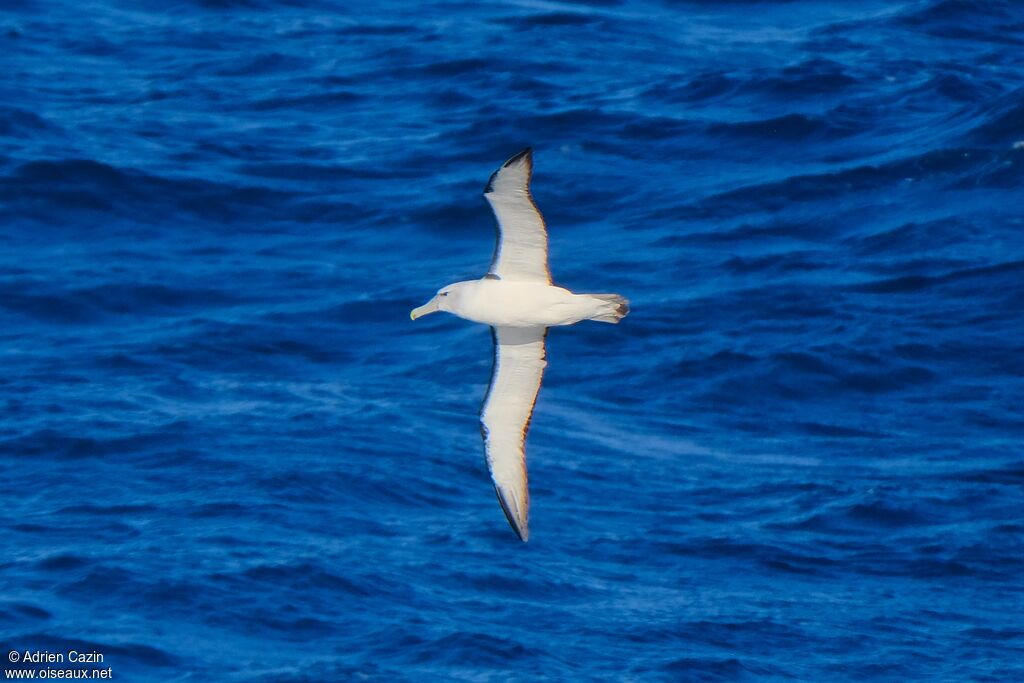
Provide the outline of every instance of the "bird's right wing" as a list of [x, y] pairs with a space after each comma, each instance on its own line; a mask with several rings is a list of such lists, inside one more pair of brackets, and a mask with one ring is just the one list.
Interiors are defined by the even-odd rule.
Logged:
[[525, 440], [546, 363], [545, 342], [547, 328], [541, 327], [532, 328], [492, 327], [494, 342], [494, 359], [490, 384], [481, 409], [481, 430], [484, 441], [486, 458], [500, 504], [510, 524], [521, 540], [526, 541], [528, 537], [529, 496], [525, 458]]
[[551, 283], [548, 262], [548, 241], [545, 223], [530, 194], [529, 185], [532, 172], [532, 150], [527, 148], [509, 159], [491, 177], [483, 193], [494, 212], [498, 226], [497, 242], [488, 275], [507, 280]]

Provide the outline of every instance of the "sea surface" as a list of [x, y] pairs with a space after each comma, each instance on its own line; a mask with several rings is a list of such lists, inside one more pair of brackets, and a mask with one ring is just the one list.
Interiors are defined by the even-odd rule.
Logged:
[[[109, 1], [9, 0], [0, 4], [0, 655], [10, 676], [9, 652], [98, 652], [119, 681], [473, 681], [1024, 681], [1024, 3], [1006, 0], [639, 2], [306, 2], [302, 0]], [[534, 195], [548, 222], [555, 281], [577, 291], [623, 293], [633, 308], [620, 326], [586, 322], [548, 335], [548, 368], [527, 443], [532, 502], [530, 542], [518, 541], [501, 514], [484, 462], [476, 418], [493, 357], [488, 329], [442, 314], [411, 322], [408, 313], [446, 283], [482, 276], [493, 252], [493, 220], [480, 192], [492, 170], [528, 144], [535, 148]]]

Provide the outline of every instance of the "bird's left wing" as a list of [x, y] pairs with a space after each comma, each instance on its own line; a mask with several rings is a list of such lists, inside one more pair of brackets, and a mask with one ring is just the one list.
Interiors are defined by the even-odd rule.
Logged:
[[481, 409], [481, 427], [487, 461], [500, 504], [510, 524], [521, 540], [526, 541], [528, 537], [529, 496], [525, 458], [525, 440], [546, 364], [545, 341], [547, 329], [543, 327], [530, 328], [492, 327], [494, 342], [494, 360], [490, 384]]
[[509, 159], [491, 177], [483, 193], [494, 212], [498, 226], [497, 241], [489, 274], [507, 280], [551, 283], [548, 263], [548, 241], [545, 223], [530, 194], [529, 186], [532, 173], [532, 150], [527, 148]]

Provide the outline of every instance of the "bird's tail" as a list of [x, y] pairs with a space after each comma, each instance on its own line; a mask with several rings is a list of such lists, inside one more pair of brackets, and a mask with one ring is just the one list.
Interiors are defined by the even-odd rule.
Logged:
[[617, 294], [589, 294], [585, 295], [600, 303], [597, 313], [589, 318], [591, 320], [615, 324], [629, 313], [629, 303], [627, 299]]

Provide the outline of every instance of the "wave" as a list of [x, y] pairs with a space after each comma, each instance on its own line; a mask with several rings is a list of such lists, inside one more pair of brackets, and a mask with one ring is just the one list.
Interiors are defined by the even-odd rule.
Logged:
[[36, 113], [20, 108], [8, 106], [0, 106], [0, 135], [16, 139], [26, 139], [47, 137], [53, 135], [62, 136], [63, 132], [60, 126]]
[[103, 437], [81, 436], [53, 429], [40, 429], [18, 436], [0, 440], [0, 457], [40, 458], [58, 460], [92, 458], [108, 459], [119, 456], [146, 457], [153, 449], [177, 444], [180, 438], [180, 425], [171, 424], [161, 431], [141, 432], [132, 435]]
[[14, 280], [0, 284], [0, 307], [43, 322], [74, 324], [99, 321], [105, 318], [121, 316], [158, 316], [177, 315], [190, 309], [237, 305], [246, 299], [237, 293], [214, 289], [177, 287], [150, 283], [112, 283], [83, 288], [54, 289], [39, 281]]
[[999, 151], [983, 149], [958, 148], [940, 150], [877, 165], [864, 165], [833, 172], [793, 176], [782, 180], [756, 184], [711, 195], [685, 207], [655, 213], [654, 218], [670, 217], [684, 219], [721, 219], [752, 212], [780, 212], [790, 204], [803, 204], [836, 200], [845, 196], [877, 190], [884, 187], [901, 186], [910, 190], [922, 187], [929, 189], [967, 189], [972, 188], [1011, 189], [1024, 181], [1024, 164], [1014, 163], [1024, 155], [1024, 149]]
[[[261, 187], [231, 185], [198, 178], [176, 179], [123, 169], [88, 159], [69, 159], [57, 161], [43, 160], [23, 163], [0, 179], [0, 198], [3, 202], [3, 215], [20, 220], [29, 219], [44, 225], [63, 224], [88, 225], [92, 230], [100, 227], [95, 218], [104, 215], [120, 216], [142, 224], [162, 222], [175, 215], [218, 224], [235, 224], [258, 217], [262, 220], [287, 216], [287, 201], [292, 196], [280, 190]], [[93, 220], [82, 220], [92, 213]]]

